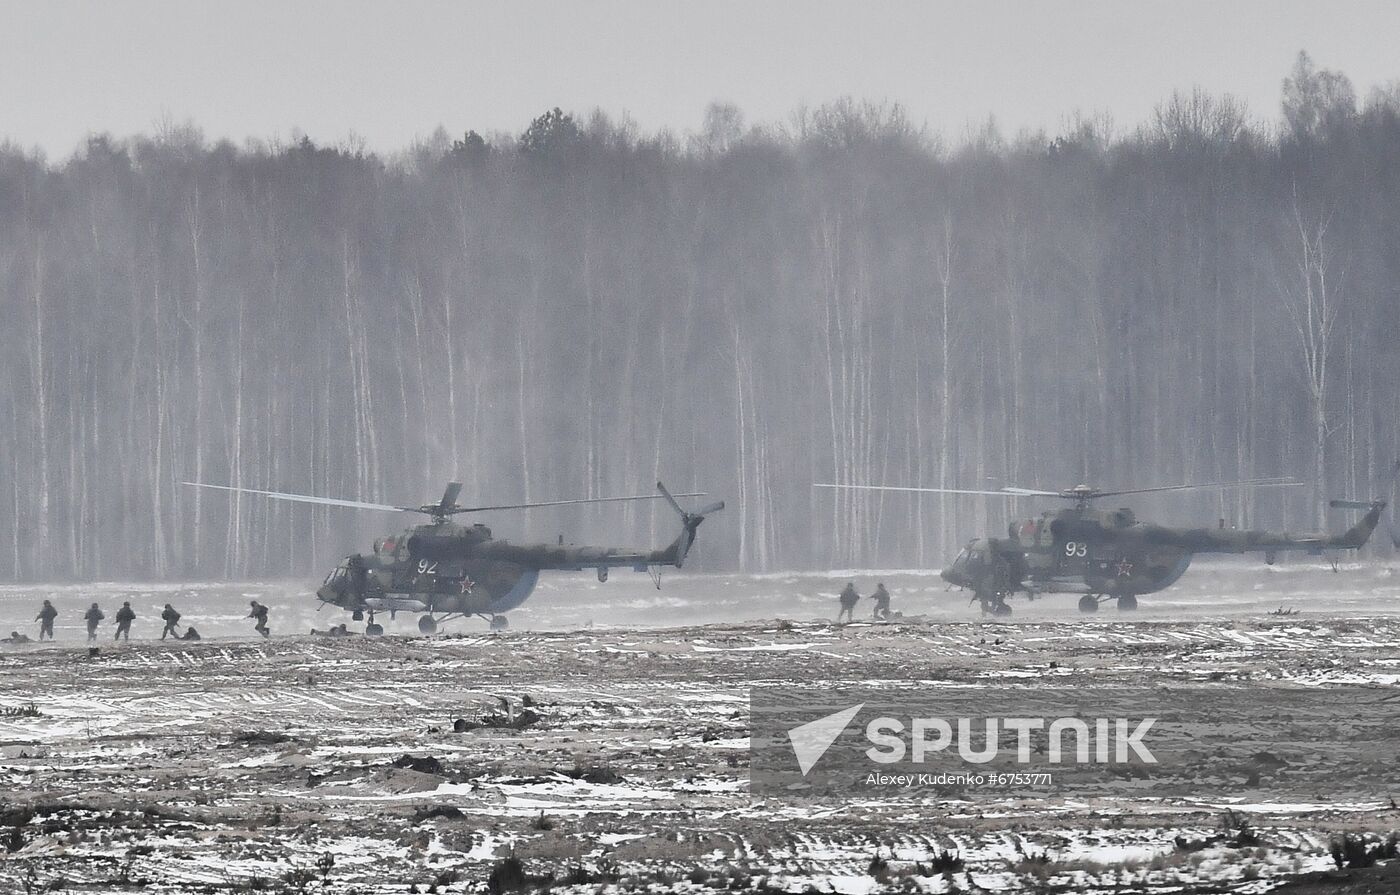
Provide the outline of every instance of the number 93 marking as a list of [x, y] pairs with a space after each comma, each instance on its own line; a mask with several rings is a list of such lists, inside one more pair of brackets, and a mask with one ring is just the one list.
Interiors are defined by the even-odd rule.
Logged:
[[1064, 547], [1065, 556], [1082, 558], [1087, 556], [1088, 550], [1087, 542], [1067, 541]]

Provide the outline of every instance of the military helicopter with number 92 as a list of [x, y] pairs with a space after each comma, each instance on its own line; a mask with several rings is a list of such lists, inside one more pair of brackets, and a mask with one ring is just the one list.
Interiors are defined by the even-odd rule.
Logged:
[[[421, 612], [418, 627], [423, 634], [435, 633], [440, 622], [475, 615], [486, 618], [494, 631], [506, 627], [505, 612], [522, 604], [534, 590], [540, 571], [595, 569], [600, 582], [607, 580], [610, 568], [625, 567], [651, 572], [659, 587], [660, 566], [681, 567], [694, 543], [698, 528], [707, 516], [724, 508], [720, 501], [693, 512], [683, 509], [675, 497], [703, 497], [703, 491], [673, 495], [658, 481], [656, 495], [590, 498], [475, 507], [458, 506], [461, 483], [449, 482], [439, 502], [416, 507], [387, 505], [186, 481], [191, 486], [259, 495], [273, 499], [364, 510], [422, 513], [431, 521], [376, 540], [372, 553], [347, 556], [326, 578], [316, 594], [322, 602], [350, 611], [356, 621], [369, 616], [366, 634], [382, 634], [384, 629], [373, 620], [375, 612]], [[681, 518], [679, 536], [665, 548], [645, 549], [581, 546], [559, 544], [518, 544], [496, 539], [485, 524], [459, 525], [451, 518], [461, 514], [556, 506], [648, 500], [665, 499]]]
[[[1012, 610], [1006, 599], [1019, 591], [1033, 599], [1042, 593], [1080, 593], [1079, 610], [1092, 612], [1111, 599], [1121, 611], [1137, 609], [1137, 596], [1162, 590], [1176, 582], [1185, 573], [1195, 554], [1261, 552], [1269, 565], [1284, 551], [1304, 551], [1318, 556], [1328, 551], [1359, 549], [1367, 543], [1386, 506], [1386, 501], [1332, 500], [1330, 507], [1367, 511], [1358, 523], [1342, 533], [1298, 533], [1224, 528], [1174, 528], [1139, 521], [1131, 509], [1100, 510], [1092, 505], [1095, 500], [1123, 495], [1241, 487], [1292, 487], [1304, 484], [1292, 479], [1273, 478], [1105, 491], [1084, 484], [1060, 491], [1007, 487], [996, 490], [949, 489], [871, 485], [817, 484], [820, 488], [917, 493], [942, 493], [1020, 498], [1057, 498], [1072, 501], [1073, 507], [1045, 511], [1039, 517], [1009, 525], [1008, 536], [973, 539], [940, 574], [951, 585], [972, 591], [984, 614], [1009, 615]], [[1391, 478], [1400, 473], [1398, 460]]]

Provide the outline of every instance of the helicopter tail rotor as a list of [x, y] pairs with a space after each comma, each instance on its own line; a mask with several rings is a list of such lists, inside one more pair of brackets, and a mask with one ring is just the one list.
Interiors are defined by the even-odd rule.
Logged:
[[1369, 509], [1377, 502], [1343, 499], [1331, 499], [1328, 504], [1330, 508], [1337, 509]]
[[[1389, 496], [1394, 496], [1395, 489], [1400, 480], [1400, 458], [1393, 462], [1390, 474], [1383, 493]], [[1394, 509], [1387, 517], [1387, 532], [1394, 548], [1400, 549], [1400, 532], [1397, 528]]]
[[[1366, 514], [1360, 522], [1336, 539], [1340, 546], [1351, 548], [1359, 548], [1365, 544], [1379, 523], [1381, 517], [1390, 502], [1384, 497], [1371, 500], [1360, 500], [1347, 498], [1328, 500], [1328, 507], [1336, 509], [1367, 510]], [[1388, 496], [1393, 491], [1400, 473], [1400, 459], [1392, 467], [1390, 477], [1383, 491]], [[1388, 533], [1394, 547], [1400, 548], [1400, 533], [1396, 530], [1393, 514], [1387, 521]]]
[[657, 489], [663, 497], [677, 513], [684, 517], [686, 512], [675, 499], [671, 493], [662, 482], [657, 481]]
[[[1372, 500], [1334, 499], [1328, 501], [1329, 508], [1375, 511], [1383, 512], [1388, 507], [1388, 502], [1384, 497]], [[1400, 460], [1396, 460], [1391, 469], [1391, 473], [1382, 493], [1389, 495], [1394, 489], [1400, 476]], [[1394, 547], [1400, 548], [1400, 530], [1397, 530], [1393, 512], [1387, 519], [1387, 531]], [[1375, 525], [1371, 524], [1370, 529], [1374, 529]], [[1365, 535], [1370, 535], [1367, 529]], [[1363, 529], [1366, 521], [1363, 520]], [[1364, 543], [1364, 535], [1361, 542]]]
[[696, 511], [687, 511], [678, 502], [662, 482], [657, 481], [657, 489], [682, 519], [682, 531], [667, 553], [674, 551], [674, 555], [671, 561], [677, 568], [681, 567], [695, 539], [698, 528], [707, 516], [724, 509], [725, 505], [723, 501], [714, 502]]

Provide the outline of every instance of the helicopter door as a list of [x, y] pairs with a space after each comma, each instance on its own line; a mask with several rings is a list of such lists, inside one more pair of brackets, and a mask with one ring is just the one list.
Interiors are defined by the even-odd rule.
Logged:
[[1067, 539], [1059, 545], [1057, 562], [1061, 574], [1080, 577], [1091, 567], [1092, 557], [1092, 549], [1088, 541], [1077, 539]]

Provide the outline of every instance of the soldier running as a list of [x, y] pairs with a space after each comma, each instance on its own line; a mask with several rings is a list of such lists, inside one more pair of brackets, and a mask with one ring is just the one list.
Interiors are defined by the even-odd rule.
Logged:
[[84, 616], [86, 623], [88, 638], [88, 642], [95, 642], [97, 629], [101, 621], [105, 618], [105, 614], [101, 610], [98, 603], [94, 602], [86, 612]]
[[52, 641], [54, 637], [53, 625], [58, 612], [48, 599], [44, 600], [40, 611], [36, 618], [41, 624], [39, 639], [41, 642], [46, 637]]
[[888, 620], [890, 615], [890, 608], [891, 596], [884, 583], [880, 582], [872, 596], [874, 601], [873, 613], [873, 617], [878, 620]]
[[250, 601], [250, 602], [251, 610], [247, 618], [256, 619], [255, 630], [265, 638], [270, 637], [270, 630], [268, 626], [269, 608], [255, 600]]
[[116, 614], [115, 618], [117, 625], [116, 633], [113, 640], [129, 639], [130, 627], [136, 616], [132, 609], [129, 601], [126, 601]]
[[179, 639], [181, 634], [175, 629], [182, 615], [169, 603], [166, 603], [160, 617], [166, 622], [161, 634], [161, 639], [165, 641], [167, 634]]
[[848, 582], [839, 597], [840, 603], [840, 610], [837, 620], [839, 624], [843, 615], [849, 621], [854, 621], [853, 615], [854, 609], [860, 598], [854, 586], [853, 582]]

